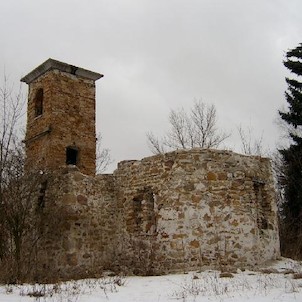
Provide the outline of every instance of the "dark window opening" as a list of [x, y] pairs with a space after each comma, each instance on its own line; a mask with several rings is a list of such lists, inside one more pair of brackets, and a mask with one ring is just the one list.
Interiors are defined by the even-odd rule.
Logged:
[[67, 147], [66, 150], [66, 164], [69, 165], [77, 165], [78, 161], [78, 149], [74, 147]]
[[41, 88], [36, 92], [35, 101], [35, 117], [37, 117], [41, 115], [42, 115], [43, 111], [43, 89]]
[[133, 209], [134, 217], [135, 227], [137, 231], [140, 230], [141, 225], [142, 221], [142, 205], [143, 195], [139, 195], [133, 198]]
[[254, 190], [256, 199], [257, 213], [257, 223], [259, 228], [263, 230], [265, 230], [269, 228], [269, 217], [271, 212], [271, 208], [267, 195], [265, 188], [265, 183], [264, 181], [254, 180]]
[[150, 234], [154, 234], [156, 231], [156, 225], [155, 202], [155, 195], [150, 188], [145, 188], [133, 198], [133, 212], [134, 224], [135, 230], [141, 233]]

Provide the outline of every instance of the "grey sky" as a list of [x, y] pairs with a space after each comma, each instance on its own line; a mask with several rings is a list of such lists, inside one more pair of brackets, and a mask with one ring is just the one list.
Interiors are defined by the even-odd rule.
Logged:
[[236, 125], [252, 126], [256, 135], [263, 135], [265, 143], [272, 148], [278, 140], [278, 129], [274, 122], [278, 108], [285, 104], [284, 95], [285, 86], [284, 77], [288, 74], [282, 63], [285, 51], [298, 45], [302, 40], [302, 0], [120, 0], [0, 0], [0, 69], [5, 69], [11, 80], [15, 82], [49, 57], [101, 73], [105, 75], [97, 84], [97, 129], [102, 132], [105, 146], [109, 148], [116, 163], [124, 159], [138, 159], [150, 155], [146, 142], [146, 131], [152, 131], [159, 136], [168, 128], [167, 117], [170, 109], [180, 107], [189, 108], [195, 98], [216, 105], [220, 127], [234, 133], [226, 143], [226, 147], [239, 149]]

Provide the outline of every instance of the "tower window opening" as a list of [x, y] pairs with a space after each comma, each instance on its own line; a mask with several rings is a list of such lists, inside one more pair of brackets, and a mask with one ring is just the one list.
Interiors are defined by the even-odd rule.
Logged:
[[66, 150], [66, 164], [69, 165], [77, 165], [78, 161], [78, 149], [75, 147], [67, 147]]
[[35, 98], [35, 117], [37, 117], [41, 115], [42, 115], [43, 111], [43, 89], [41, 88], [37, 90]]

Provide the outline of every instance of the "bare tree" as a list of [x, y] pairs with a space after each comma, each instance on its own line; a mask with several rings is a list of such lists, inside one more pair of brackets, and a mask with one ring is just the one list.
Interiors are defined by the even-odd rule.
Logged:
[[31, 230], [32, 218], [31, 212], [33, 195], [37, 189], [37, 183], [30, 177], [25, 178], [24, 171], [24, 151], [19, 134], [22, 117], [24, 113], [24, 103], [21, 92], [21, 86], [16, 93], [13, 86], [9, 84], [7, 77], [5, 75], [3, 83], [0, 88], [0, 258], [2, 269], [2, 273], [5, 271], [4, 267], [10, 268], [10, 276], [14, 275], [17, 279], [20, 275], [21, 269], [21, 255], [25, 241], [25, 234]]
[[11, 171], [18, 173], [23, 173], [18, 169], [12, 167], [12, 160], [13, 156], [17, 160], [22, 161], [22, 157], [17, 156], [19, 152], [15, 147], [19, 145], [17, 131], [23, 113], [24, 103], [22, 99], [21, 90], [14, 94], [14, 87], [9, 85], [7, 77], [4, 76], [2, 85], [0, 87], [0, 259], [2, 259], [6, 252], [7, 236], [8, 235], [5, 228], [6, 219], [4, 193], [9, 184]]
[[[23, 264], [21, 260], [23, 255], [29, 257], [28, 248], [26, 251], [25, 246], [33, 245], [35, 243], [28, 238], [33, 239], [34, 229], [35, 224], [33, 219], [37, 218], [34, 212], [34, 199], [38, 196], [39, 179], [36, 177], [30, 176], [24, 177], [22, 169], [24, 165], [20, 166], [18, 157], [13, 155], [10, 160], [9, 172], [6, 176], [6, 182], [2, 192], [2, 210], [3, 220], [1, 233], [6, 239], [4, 252], [2, 255], [3, 262], [1, 264], [7, 269], [5, 278], [7, 278], [11, 281], [15, 281], [19, 279], [21, 275]], [[12, 270], [8, 270], [10, 266]]]
[[241, 125], [237, 127], [241, 142], [241, 149], [242, 153], [249, 155], [257, 155], [262, 156], [266, 154], [267, 153], [264, 149], [263, 144], [263, 136], [256, 138], [254, 137], [253, 130], [251, 127], [246, 128], [248, 129], [244, 129]]
[[113, 162], [111, 158], [110, 151], [108, 148], [103, 148], [102, 145], [102, 137], [101, 133], [98, 133], [97, 137], [96, 154], [96, 170], [97, 174], [99, 174], [105, 171], [112, 162]]
[[182, 108], [178, 110], [171, 110], [169, 116], [170, 129], [162, 139], [157, 138], [152, 132], [147, 133], [147, 139], [149, 147], [154, 154], [163, 153], [175, 149], [185, 149], [197, 147], [204, 148], [216, 148], [230, 136], [229, 134], [218, 130], [217, 125], [217, 117], [215, 105], [208, 105], [200, 101], [195, 101], [194, 104], [189, 113], [188, 113]]
[[216, 109], [214, 105], [207, 105], [201, 102], [195, 102], [193, 109], [191, 111], [191, 117], [193, 120], [193, 133], [195, 134], [195, 138], [193, 141], [198, 147], [205, 148], [217, 148], [224, 140], [230, 136], [230, 135], [224, 132], [219, 132], [217, 128], [217, 118]]
[[49, 202], [48, 206], [44, 208], [46, 195], [47, 181], [52, 181], [52, 176], [35, 172], [28, 171], [24, 172], [24, 165], [25, 153], [21, 140], [22, 118], [24, 111], [24, 103], [20, 89], [15, 93], [14, 87], [9, 85], [7, 78], [5, 77], [0, 89], [0, 264], [1, 268], [0, 273], [0, 280], [7, 282], [17, 282], [23, 280], [29, 279], [35, 268], [34, 261], [36, 249], [41, 239], [45, 237], [46, 232], [53, 231], [59, 224], [64, 222], [64, 209], [53, 202]]
[[[24, 113], [24, 102], [22, 98], [21, 90], [19, 89], [15, 95], [13, 86], [9, 86], [8, 80], [6, 76], [4, 76], [3, 84], [0, 88], [0, 193], [2, 187], [6, 172], [7, 164], [10, 160], [9, 161], [9, 156], [11, 153], [20, 142], [19, 138], [17, 134], [20, 121]], [[1, 193], [0, 196], [1, 199]]]
[[39, 218], [35, 212], [36, 199], [38, 198], [41, 176], [36, 174], [24, 174], [24, 165], [25, 153], [21, 140], [22, 118], [24, 114], [25, 103], [21, 91], [21, 87], [17, 90], [9, 82], [5, 75], [0, 90], [0, 248], [1, 278], [10, 281], [15, 282], [19, 279], [24, 263], [21, 259], [26, 256], [28, 261], [29, 252], [35, 244], [37, 240], [37, 232], [40, 228], [35, 227]]
[[147, 136], [147, 141], [150, 149], [153, 154], [162, 154], [166, 152], [165, 148], [161, 140], [157, 137], [151, 132], [149, 132], [145, 135]]

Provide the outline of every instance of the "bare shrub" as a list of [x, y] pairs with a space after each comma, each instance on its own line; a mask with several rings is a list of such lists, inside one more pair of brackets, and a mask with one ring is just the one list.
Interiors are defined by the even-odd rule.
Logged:
[[118, 292], [118, 287], [125, 285], [126, 279], [122, 276], [116, 276], [112, 277], [105, 277], [98, 279], [87, 279], [76, 281], [59, 282], [52, 284], [39, 284], [39, 283], [23, 285], [19, 286], [19, 288], [14, 288], [14, 286], [10, 286], [11, 291], [19, 289], [20, 296], [27, 296], [35, 298], [38, 302], [41, 299], [49, 301], [65, 301], [74, 302], [79, 300], [80, 296], [85, 295], [91, 294], [96, 291], [101, 290], [104, 294], [107, 300], [108, 298], [108, 293]]

